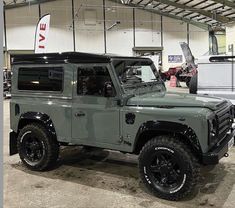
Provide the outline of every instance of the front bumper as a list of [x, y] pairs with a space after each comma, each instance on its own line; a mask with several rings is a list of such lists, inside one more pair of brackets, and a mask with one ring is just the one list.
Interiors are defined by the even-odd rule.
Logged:
[[213, 149], [208, 152], [203, 154], [202, 159], [202, 163], [206, 165], [213, 165], [218, 164], [220, 159], [225, 156], [226, 153], [228, 152], [229, 148], [228, 144], [231, 139], [234, 139], [235, 133], [235, 129], [233, 128], [230, 133], [228, 133], [224, 139], [218, 145], [217, 143]]
[[9, 142], [9, 152], [10, 156], [14, 155], [18, 153], [17, 144], [17, 134], [13, 131], [12, 130], [9, 134], [10, 141]]

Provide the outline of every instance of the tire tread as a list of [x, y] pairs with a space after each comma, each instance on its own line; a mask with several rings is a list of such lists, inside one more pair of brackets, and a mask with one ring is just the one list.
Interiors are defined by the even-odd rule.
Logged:
[[[183, 198], [184, 198], [192, 192], [196, 185], [199, 180], [200, 174], [200, 166], [196, 158], [190, 150], [189, 147], [178, 139], [170, 136], [158, 136], [148, 141], [143, 147], [140, 153], [139, 158], [139, 170], [141, 178], [146, 187], [150, 190], [150, 192], [157, 196], [157, 197], [173, 201], [177, 201]], [[186, 190], [182, 192], [182, 188], [180, 191], [173, 194], [166, 194], [155, 190], [154, 187], [150, 186], [145, 179], [141, 166], [141, 161], [142, 161], [145, 154], [154, 146], [156, 146], [157, 143], [157, 145], [162, 144], [162, 145], [167, 144], [167, 146], [171, 146], [173, 149], [177, 149], [177, 151], [184, 153], [184, 156], [190, 161], [192, 169], [192, 175], [191, 180], [187, 182], [184, 186], [188, 186]]]
[[[59, 145], [56, 139], [54, 138], [52, 138], [52, 136], [46, 129], [43, 125], [36, 123], [31, 123], [22, 128], [19, 134], [17, 141], [17, 146], [19, 153], [20, 157], [23, 162], [28, 168], [32, 170], [36, 170], [41, 171], [49, 169], [54, 166], [58, 158], [59, 152]], [[25, 162], [21, 154], [20, 153], [20, 139], [25, 131], [29, 131], [30, 130], [35, 130], [41, 133], [45, 139], [47, 143], [48, 150], [47, 151], [47, 156], [44, 162], [35, 166], [31, 166]]]

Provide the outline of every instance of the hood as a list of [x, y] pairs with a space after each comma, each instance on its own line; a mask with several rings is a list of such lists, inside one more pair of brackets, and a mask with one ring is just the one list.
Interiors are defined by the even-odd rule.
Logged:
[[166, 108], [173, 107], [203, 107], [208, 108], [212, 110], [215, 110], [228, 102], [226, 101], [216, 97], [211, 97], [198, 95], [184, 94], [186, 93], [165, 92], [158, 93], [154, 92], [156, 93], [148, 93], [140, 95], [136, 95], [136, 96], [129, 99], [127, 103], [127, 105], [137, 106], [166, 107]]
[[188, 44], [184, 42], [181, 42], [180, 45], [185, 58], [187, 64], [193, 68], [196, 69], [197, 67], [195, 63], [195, 59]]

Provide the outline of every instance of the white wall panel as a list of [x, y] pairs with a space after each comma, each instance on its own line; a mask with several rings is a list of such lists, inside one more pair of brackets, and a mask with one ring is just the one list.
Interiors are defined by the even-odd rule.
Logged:
[[166, 17], [163, 17], [163, 44], [164, 43], [163, 48], [164, 46], [163, 55], [163, 70], [168, 70], [168, 68], [174, 66], [180, 65], [183, 63], [168, 63], [168, 55], [183, 55], [179, 42], [187, 42], [187, 24], [181, 21]]
[[141, 10], [139, 10], [139, 9], [135, 11], [135, 15], [136, 35], [135, 34], [136, 42], [136, 47], [152, 47], [161, 46], [161, 19], [160, 15]]
[[[99, 53], [104, 53], [105, 49], [104, 48], [104, 31], [103, 10], [103, 0], [74, 0], [75, 2], [75, 14], [78, 14], [75, 18], [75, 22], [76, 42], [76, 51], [84, 52]], [[88, 19], [84, 18], [87, 17]]]
[[69, 51], [73, 51], [73, 41], [72, 20], [72, 14], [71, 10], [72, 6], [71, 0], [56, 0], [58, 1], [54, 1], [46, 3], [41, 4], [41, 11], [42, 15], [49, 13], [51, 16], [50, 28], [48, 42], [47, 41], [48, 47], [47, 52], [58, 52]]
[[190, 37], [189, 44], [190, 47], [193, 55], [194, 55], [195, 58], [198, 58], [203, 55], [209, 52], [209, 32], [192, 25], [190, 25], [189, 30], [190, 31], [189, 36]]
[[233, 44], [234, 46], [234, 51], [235, 49], [235, 25], [231, 25], [227, 27], [226, 28], [226, 38], [227, 52], [228, 50], [228, 45]]
[[[126, 9], [114, 7], [114, 8], [110, 10], [106, 9], [106, 27], [107, 29], [113, 24], [117, 21], [120, 21], [120, 24], [107, 31], [107, 53], [113, 53], [117, 54], [130, 56], [133, 54], [132, 49], [134, 45], [133, 42], [133, 11], [132, 9], [127, 7]], [[107, 1], [106, 6], [114, 6], [118, 4], [116, 4]]]
[[[6, 44], [5, 43], [5, 25], [3, 25], [3, 28], [2, 26], [3, 31], [2, 29], [3, 37], [2, 35], [3, 39], [3, 46], [4, 48]], [[3, 24], [4, 24], [5, 21], [6, 20], [3, 20]], [[3, 17], [4, 19], [4, 16]]]
[[[80, 51], [96, 53], [104, 53], [105, 49], [104, 32], [103, 0], [74, 0], [75, 12], [75, 27], [76, 51]], [[133, 27], [133, 8], [128, 7], [124, 8], [123, 5], [113, 3], [105, 0], [106, 4], [105, 12], [106, 16], [106, 37], [107, 53], [113, 53], [123, 55], [133, 55], [134, 40]], [[48, 46], [48, 52], [52, 52], [73, 51], [72, 8], [72, 0], [59, 0], [41, 4], [41, 10], [42, 14], [51, 13], [51, 28], [49, 33]], [[8, 10], [6, 11], [7, 33], [8, 49], [27, 50], [32, 50], [34, 47], [34, 42], [35, 28], [39, 17], [38, 10], [38, 5], [34, 5]], [[187, 42], [187, 24], [181, 21], [163, 17], [163, 67], [165, 71], [171, 66], [175, 66], [183, 63], [168, 63], [168, 55], [183, 55], [180, 47], [179, 42]], [[135, 15], [136, 19], [135, 24], [136, 25], [135, 34], [136, 46], [147, 46], [152, 47], [161, 46], [161, 27], [160, 16], [149, 12], [136, 9]], [[195, 57], [199, 57], [208, 51], [209, 46], [208, 39], [208, 32], [190, 25], [189, 43]], [[234, 35], [235, 26], [227, 29], [227, 43], [235, 41]], [[121, 23], [110, 29], [109, 29], [117, 20]]]
[[15, 9], [6, 10], [6, 22], [7, 40], [7, 44], [8, 50], [33, 50], [34, 48], [34, 41], [36, 24], [37, 24], [39, 17], [38, 11], [38, 7], [39, 6], [35, 5], [33, 6], [27, 7], [22, 7]]

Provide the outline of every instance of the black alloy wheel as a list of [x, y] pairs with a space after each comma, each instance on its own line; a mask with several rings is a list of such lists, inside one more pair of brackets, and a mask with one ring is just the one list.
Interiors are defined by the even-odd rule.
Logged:
[[34, 134], [30, 131], [28, 131], [21, 137], [22, 151], [22, 153], [26, 162], [33, 165], [33, 164], [38, 163], [42, 160], [45, 155], [45, 147], [42, 141], [41, 142], [39, 138], [36, 137], [38, 136]]
[[48, 169], [52, 167], [56, 162], [58, 158], [59, 152], [59, 145], [56, 139], [47, 130], [43, 125], [37, 123], [33, 123], [27, 125], [20, 130], [17, 141], [17, 144], [19, 155], [24, 165], [30, 169], [40, 171]]
[[158, 136], [148, 141], [143, 147], [140, 153], [139, 158], [139, 166], [140, 176], [143, 182], [148, 189], [155, 195], [160, 198], [171, 200], [179, 200], [190, 194], [194, 189], [199, 179], [200, 171], [200, 167], [198, 162], [188, 146], [182, 142], [181, 142], [179, 138], [169, 136]]
[[184, 184], [186, 178], [186, 174], [184, 174], [184, 169], [183, 164], [179, 162], [175, 156], [169, 150], [165, 150], [163, 149], [161, 150], [156, 152], [155, 156], [152, 157], [152, 159], [149, 164], [149, 168], [150, 172], [149, 173], [149, 177], [152, 178], [153, 184], [158, 189], [165, 193], [173, 192], [179, 188]]

